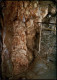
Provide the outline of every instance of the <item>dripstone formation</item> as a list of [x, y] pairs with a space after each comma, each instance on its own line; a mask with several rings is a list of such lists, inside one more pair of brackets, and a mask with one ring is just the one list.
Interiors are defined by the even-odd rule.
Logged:
[[28, 69], [30, 63], [33, 61], [35, 55], [36, 57], [37, 55], [40, 51], [41, 34], [42, 27], [41, 23], [37, 23], [40, 22], [42, 22], [43, 18], [47, 15], [48, 11], [48, 6], [43, 6], [45, 7], [40, 6], [40, 2], [39, 4], [40, 1], [30, 1], [32, 2], [28, 1], [4, 1], [6, 2], [1, 2], [1, 5], [4, 6], [2, 10], [3, 18], [4, 19], [0, 18], [0, 21], [2, 25], [3, 30], [2, 31], [3, 46], [2, 57], [2, 65], [1, 63], [2, 69], [2, 75], [5, 77], [10, 77], [8, 78], [13, 77], [13, 79], [15, 75], [16, 76], [22, 73]]

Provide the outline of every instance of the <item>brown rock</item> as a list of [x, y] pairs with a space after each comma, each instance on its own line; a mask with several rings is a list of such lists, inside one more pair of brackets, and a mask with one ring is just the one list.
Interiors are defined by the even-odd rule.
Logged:
[[[46, 9], [42, 9], [42, 13], [40, 8], [40, 10], [39, 11], [39, 7], [37, 2], [35, 3], [31, 2], [31, 4], [28, 0], [28, 2], [24, 1], [5, 1], [5, 6], [6, 6], [4, 10], [3, 8], [3, 13], [4, 15], [3, 20], [4, 18], [2, 25], [3, 25], [3, 29], [5, 28], [5, 30], [2, 30], [4, 31], [2, 32], [6, 34], [3, 34], [3, 46], [2, 59], [2, 72], [4, 77], [7, 76], [9, 77], [17, 75], [16, 76], [18, 75], [16, 74], [20, 74], [28, 68], [29, 64], [33, 59], [34, 48], [36, 48], [35, 45], [38, 45], [38, 48], [40, 48], [36, 50], [40, 50], [41, 32], [41, 25], [37, 24], [38, 21], [42, 21], [43, 18], [47, 15], [48, 11]], [[36, 33], [40, 33], [39, 34], [38, 38], [36, 37]], [[37, 39], [39, 39], [37, 44], [36, 43]], [[40, 13], [38, 12], [40, 11]], [[36, 38], [36, 42], [35, 40]], [[6, 69], [7, 67], [7, 71]]]

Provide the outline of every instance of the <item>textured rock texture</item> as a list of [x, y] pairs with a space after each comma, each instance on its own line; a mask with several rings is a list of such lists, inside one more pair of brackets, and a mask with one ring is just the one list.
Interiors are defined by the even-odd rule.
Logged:
[[[2, 26], [3, 30], [2, 34], [3, 38], [3, 45], [2, 60], [2, 72], [4, 77], [12, 77], [10, 76], [14, 77], [14, 76], [22, 73], [28, 68], [30, 63], [31, 63], [34, 58], [34, 56], [38, 56], [37, 55], [40, 51], [41, 33], [42, 27], [43, 26], [39, 23], [38, 25], [38, 22], [42, 22], [43, 18], [48, 14], [48, 7], [47, 5], [43, 6], [40, 6], [40, 5], [39, 1], [30, 1], [32, 2], [28, 1], [4, 1], [6, 2], [2, 2], [1, 5], [4, 6], [2, 10], [3, 15], [3, 19], [4, 20], [0, 19]], [[36, 51], [37, 53], [37, 54], [35, 53]]]

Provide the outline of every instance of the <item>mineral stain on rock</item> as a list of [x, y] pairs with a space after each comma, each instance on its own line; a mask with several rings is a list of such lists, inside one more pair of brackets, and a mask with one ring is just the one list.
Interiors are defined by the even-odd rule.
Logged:
[[[47, 58], [47, 59], [45, 62], [46, 57], [45, 59], [41, 57], [45, 57], [45, 52], [48, 46], [46, 43], [46, 47], [44, 50], [43, 47], [45, 43], [46, 42], [42, 42], [41, 44], [41, 42], [43, 38], [45, 41], [46, 39], [43, 35], [44, 35], [44, 32], [46, 36], [46, 33], [41, 30], [43, 29], [43, 25], [45, 29], [45, 26], [40, 23], [37, 22], [47, 21], [46, 20], [47, 17], [46, 17], [49, 12], [52, 12], [50, 13], [55, 14], [56, 9], [55, 8], [54, 6], [54, 8], [55, 10], [51, 9], [51, 11], [49, 11], [49, 7], [48, 4], [52, 5], [52, 1], [47, 1], [47, 4], [44, 0], [43, 2], [39, 1], [30, 1], [32, 2], [28, 1], [7, 1], [3, 2], [4, 1], [0, 2], [1, 6], [5, 5], [3, 6], [6, 6], [2, 8], [3, 20], [1, 16], [0, 21], [2, 26], [2, 30], [1, 35], [3, 40], [2, 40], [3, 45], [3, 49], [1, 53], [2, 57], [2, 64], [1, 62], [2, 69], [2, 73], [3, 79], [8, 78], [10, 79], [8, 80], [15, 80], [13, 79], [23, 78], [24, 80], [24, 77], [28, 79], [40, 79], [40, 77], [44, 78], [45, 73], [50, 73], [48, 72], [47, 72], [49, 64], [48, 66], [48, 62], [53, 60], [49, 60], [49, 57], [46, 56]], [[52, 22], [54, 21], [50, 19], [51, 23]], [[44, 37], [42, 38], [41, 40], [42, 35]], [[48, 42], [48, 38], [47, 38], [47, 42]], [[40, 56], [40, 55], [44, 55], [44, 56]], [[46, 77], [48, 78], [47, 74]], [[45, 5], [43, 4], [46, 3]], [[47, 34], [49, 33], [48, 31]], [[49, 48], [50, 53], [52, 50], [50, 52], [50, 50]]]

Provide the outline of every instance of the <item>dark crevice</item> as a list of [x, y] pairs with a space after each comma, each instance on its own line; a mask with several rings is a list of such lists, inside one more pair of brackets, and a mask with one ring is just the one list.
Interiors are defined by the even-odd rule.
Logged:
[[35, 37], [36, 37], [35, 42], [36, 42], [35, 45], [36, 43], [35, 47], [38, 51], [39, 47], [39, 46], [36, 45], [39, 43], [39, 33], [37, 31]]
[[0, 16], [3, 20], [2, 8], [3, 9], [2, 5], [0, 3]]
[[34, 49], [34, 53], [33, 54], [35, 59], [38, 55], [39, 49], [39, 44], [40, 40], [39, 42], [40, 38], [40, 33], [36, 32], [35, 37], [35, 41], [34, 39], [35, 44]]

